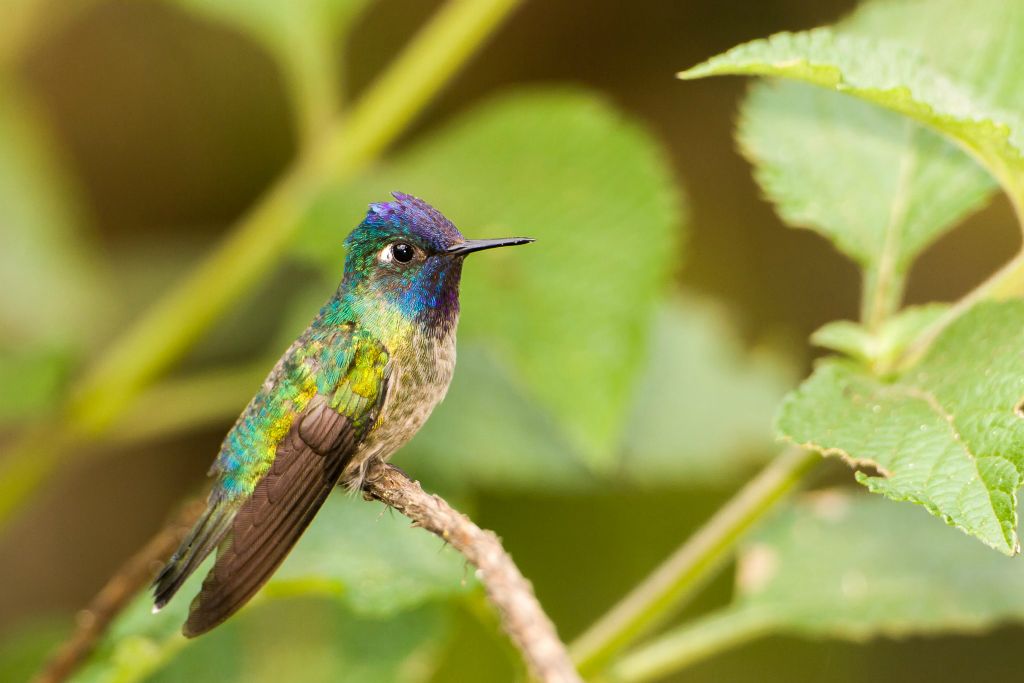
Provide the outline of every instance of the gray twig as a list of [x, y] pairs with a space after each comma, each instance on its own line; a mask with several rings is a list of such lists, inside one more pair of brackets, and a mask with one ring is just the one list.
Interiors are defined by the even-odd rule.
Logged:
[[367, 465], [362, 483], [363, 496], [369, 500], [378, 500], [402, 513], [417, 525], [437, 535], [466, 557], [477, 569], [477, 576], [483, 584], [489, 599], [499, 612], [504, 630], [521, 653], [532, 675], [544, 683], [582, 683], [555, 628], [534, 595], [531, 584], [524, 578], [494, 532], [482, 529], [438, 496], [426, 493], [419, 484], [393, 465], [376, 461]]

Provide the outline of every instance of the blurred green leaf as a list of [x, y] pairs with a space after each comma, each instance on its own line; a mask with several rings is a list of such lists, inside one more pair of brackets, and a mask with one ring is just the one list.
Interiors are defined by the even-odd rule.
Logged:
[[201, 638], [190, 642], [175, 633], [161, 667], [135, 668], [165, 644], [127, 638], [115, 655], [119, 660], [114, 664], [95, 659], [70, 680], [79, 683], [126, 683], [145, 680], [154, 683], [217, 681], [248, 683], [291, 681], [307, 683], [382, 681], [409, 683], [426, 680], [433, 671], [449, 631], [448, 617], [440, 605], [425, 606], [385, 618], [373, 618], [357, 615], [339, 603], [321, 598], [305, 597], [297, 600], [266, 602], [238, 616]]
[[[422, 530], [412, 528], [406, 518], [339, 491], [329, 499], [289, 558], [248, 608], [206, 637], [187, 641], [180, 633], [192, 597], [196, 594], [212, 561], [207, 561], [182, 588], [178, 596], [157, 615], [151, 614], [152, 599], [148, 592], [140, 594], [113, 624], [88, 666], [73, 680], [93, 682], [140, 681], [177, 659], [187, 660], [180, 670], [202, 672], [201, 679], [217, 678], [209, 671], [231, 672], [231, 680], [255, 680], [239, 674], [249, 670], [245, 630], [270, 603], [285, 598], [325, 597], [342, 606], [346, 616], [330, 621], [344, 632], [365, 632], [366, 637], [381, 638], [393, 630], [400, 635], [410, 618], [409, 628], [439, 643], [443, 627], [419, 628], [415, 609], [424, 614], [423, 606], [469, 591], [474, 583], [460, 555], [444, 546], [441, 540]], [[320, 654], [332, 665], [362, 651], [370, 658], [359, 667], [399, 667], [410, 654], [402, 649], [402, 642], [418, 647], [424, 638], [396, 636], [396, 648], [390, 655], [381, 644], [360, 649], [337, 633], [328, 638], [337, 648]], [[303, 624], [310, 615], [296, 608], [294, 622]], [[220, 653], [223, 668], [206, 668], [216, 665], [216, 652]], [[326, 673], [324, 677], [305, 680], [336, 680]], [[345, 680], [379, 680], [372, 677]]]
[[1024, 576], [1019, 561], [992, 553], [964, 537], [951, 536], [915, 508], [890, 505], [879, 499], [836, 491], [827, 491], [803, 497], [760, 529], [741, 554], [737, 572], [737, 598], [733, 609], [758, 611], [776, 624], [776, 629], [808, 635], [862, 639], [881, 635], [894, 637], [925, 633], [974, 632], [1011, 621], [1024, 621]]
[[253, 611], [237, 623], [223, 626], [236, 632], [219, 635], [219, 629], [208, 636], [212, 642], [201, 642], [150, 679], [154, 683], [190, 683], [194, 681], [236, 681], [240, 683], [276, 683], [282, 681], [317, 683], [384, 681], [398, 683], [413, 683], [428, 679], [437, 665], [441, 648], [449, 633], [449, 621], [441, 606], [428, 606], [383, 619], [361, 617], [329, 601], [308, 599], [269, 603]]
[[357, 494], [346, 495], [339, 492], [329, 499], [297, 546], [268, 585], [266, 594], [282, 594], [316, 592], [336, 594], [356, 614], [383, 617], [435, 600], [466, 592], [474, 582], [471, 572], [466, 569], [464, 558], [432, 534], [412, 527], [408, 519], [379, 505], [366, 502]]
[[[1024, 202], [1024, 159], [1021, 155], [1021, 124], [1018, 116], [995, 104], [988, 104], [972, 97], [971, 85], [982, 87], [989, 73], [978, 73], [978, 82], [960, 85], [922, 59], [920, 54], [901, 45], [853, 35], [842, 35], [824, 27], [800, 33], [782, 33], [736, 47], [680, 74], [685, 79], [727, 74], [778, 76], [804, 81], [860, 98], [925, 124], [944, 134], [972, 153], [1003, 185], [1016, 203]], [[905, 252], [924, 245], [944, 220], [918, 221]], [[925, 5], [916, 3], [917, 12], [906, 12], [905, 21], [927, 23], [930, 13], [922, 9]], [[977, 201], [975, 187], [953, 206], [960, 211]], [[844, 240], [844, 249], [862, 249], [857, 240]], [[850, 226], [836, 223], [833, 227], [846, 229]], [[1013, 69], [1011, 60], [1001, 68]], [[932, 154], [927, 158], [938, 159], [942, 155]], [[820, 209], [813, 212], [820, 219]]]
[[723, 482], [734, 479], [770, 453], [773, 440], [772, 418], [781, 399], [796, 380], [795, 370], [774, 354], [746, 352], [720, 307], [689, 296], [670, 299], [659, 313], [648, 355], [648, 366], [640, 382], [624, 444], [624, 476], [648, 486]]
[[21, 624], [13, 631], [4, 633], [0, 641], [0, 680], [6, 682], [29, 681], [36, 672], [68, 634], [69, 624], [67, 618], [47, 617], [36, 617], [25, 623]]
[[14, 88], [0, 82], [0, 194], [0, 239], [4, 246], [0, 253], [0, 327], [3, 331], [2, 347], [47, 345], [77, 349], [93, 338], [106, 312], [103, 306], [103, 289], [95, 254], [82, 229], [84, 210], [78, 204], [68, 181], [62, 174], [56, 155], [39, 124], [39, 115]]
[[54, 398], [65, 384], [70, 359], [57, 349], [29, 349], [0, 353], [0, 386], [5, 388], [0, 394], [0, 426], [16, 422], [54, 407]]
[[783, 405], [776, 425], [781, 433], [799, 444], [858, 463], [878, 467], [883, 476], [856, 475], [869, 489], [897, 500], [908, 500], [925, 506], [930, 512], [1008, 555], [1018, 551], [1016, 497], [1024, 467], [1024, 423], [1018, 407], [1024, 395], [1024, 302], [981, 303], [945, 330], [919, 365], [887, 382], [844, 362], [826, 361]]
[[465, 115], [371, 176], [325, 196], [312, 212], [296, 246], [296, 256], [318, 263], [337, 280], [343, 259], [341, 239], [364, 217], [368, 200], [381, 201], [394, 189], [424, 197], [448, 215], [469, 237], [528, 235], [539, 239], [536, 244], [468, 258], [463, 276], [461, 338], [483, 343], [512, 372], [531, 401], [535, 399], [551, 411], [578, 450], [594, 465], [610, 466], [621, 432], [632, 385], [640, 368], [654, 307], [679, 261], [680, 198], [670, 171], [653, 140], [598, 99], [577, 91], [547, 90], [501, 97]]
[[175, 0], [183, 7], [236, 28], [263, 44], [280, 63], [301, 119], [300, 124], [309, 132], [327, 123], [337, 105], [335, 92], [340, 85], [340, 56], [342, 52], [339, 41], [371, 0], [191, 0]]

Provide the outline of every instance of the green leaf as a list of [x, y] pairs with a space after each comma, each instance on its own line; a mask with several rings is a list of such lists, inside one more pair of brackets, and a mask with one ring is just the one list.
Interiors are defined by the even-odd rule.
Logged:
[[194, 681], [215, 681], [251, 683], [300, 680], [306, 683], [381, 681], [412, 683], [427, 680], [437, 665], [442, 647], [451, 629], [444, 608], [433, 604], [386, 618], [370, 618], [355, 614], [335, 601], [307, 597], [288, 601], [266, 602], [237, 616], [200, 639], [188, 641], [175, 633], [168, 642], [153, 641], [138, 637], [127, 637], [113, 653], [103, 648], [71, 680], [77, 683], [186, 683]]
[[894, 499], [918, 502], [934, 514], [1006, 554], [1018, 552], [1016, 498], [1024, 465], [1024, 419], [1018, 410], [1024, 392], [1024, 302], [981, 303], [945, 330], [919, 365], [887, 382], [845, 362], [825, 361], [805, 383], [784, 401], [777, 423], [778, 430], [796, 443], [861, 464], [875, 466], [884, 476], [856, 475], [869, 489]]
[[641, 380], [624, 442], [623, 476], [648, 486], [729, 482], [771, 453], [773, 438], [771, 423], [776, 407], [796, 379], [795, 369], [776, 355], [765, 352], [750, 353], [743, 349], [723, 310], [708, 302], [689, 296], [670, 299], [659, 313], [648, 356], [648, 366]]
[[357, 614], [378, 617], [389, 616], [431, 601], [467, 592], [473, 584], [462, 557], [432, 534], [412, 527], [406, 517], [365, 501], [355, 494], [345, 495], [340, 492], [330, 497], [307, 532], [264, 591], [267, 595], [287, 594], [326, 593], [335, 595]]
[[296, 246], [296, 255], [318, 263], [337, 280], [342, 269], [342, 238], [365, 214], [367, 201], [381, 201], [394, 189], [422, 196], [448, 215], [470, 237], [528, 234], [538, 240], [535, 245], [486, 253], [468, 259], [463, 273], [460, 339], [484, 344], [529, 396], [551, 411], [576, 448], [595, 466], [611, 466], [621, 433], [633, 383], [641, 366], [655, 304], [668, 283], [669, 272], [679, 263], [680, 198], [670, 170], [653, 140], [598, 99], [575, 91], [547, 90], [502, 97], [467, 114], [361, 182], [337, 189], [317, 203]]
[[787, 223], [812, 229], [824, 235], [862, 267], [903, 276], [916, 256], [930, 243], [987, 200], [995, 187], [993, 181], [974, 161], [943, 138], [907, 118], [862, 101], [798, 83], [762, 83], [753, 88], [743, 104], [737, 136], [744, 153], [755, 167], [757, 181]]
[[4, 681], [29, 681], [37, 673], [41, 666], [67, 637], [71, 620], [64, 618], [35, 616], [24, 622], [19, 622], [13, 631], [6, 627], [0, 645], [0, 669]]
[[[766, 39], [746, 43], [681, 73], [680, 78], [689, 79], [725, 74], [778, 76], [803, 81], [857, 97], [920, 122], [947, 136], [978, 159], [999, 180], [1015, 203], [1024, 203], [1024, 160], [1021, 155], [1021, 128], [1019, 117], [995, 103], [984, 103], [968, 88], [955, 82], [912, 50], [899, 44], [852, 35], [841, 35], [830, 29], [817, 29], [800, 33], [781, 33]], [[928, 14], [916, 14], [916, 21], [927, 24]]]
[[0, 385], [5, 389], [0, 395], [0, 426], [25, 419], [54, 407], [55, 398], [63, 387], [68, 373], [69, 359], [67, 355], [56, 350], [28, 348], [9, 352], [0, 352]]
[[1024, 58], [1024, 5], [1014, 0], [976, 0], [967, 6], [957, 0], [934, 0], [910, 2], [903, 0], [874, 0], [862, 4], [852, 15], [839, 25], [845, 33], [897, 42], [919, 53], [931, 64], [967, 87], [973, 99], [987, 106], [1013, 112], [1024, 111], [1024, 91], [1021, 87], [1021, 74], [1018, 66]]
[[[831, 91], [795, 83], [756, 85], [744, 103], [738, 135], [742, 149], [755, 166], [757, 180], [787, 222], [821, 232], [865, 268], [869, 294], [863, 315], [872, 326], [898, 305], [909, 264], [922, 249], [988, 198], [994, 185], [966, 154], [906, 117]], [[811, 38], [801, 45], [793, 38], [796, 56], [792, 63], [777, 63], [781, 75], [791, 75], [804, 58], [823, 68], [834, 66], [848, 82], [816, 83], [843, 92], [881, 83], [896, 54], [877, 50], [872, 41], [889, 40], [922, 55], [929, 66], [955, 78], [972, 100], [993, 111], [1019, 112], [1024, 103], [1019, 72], [1015, 67], [1024, 56], [1021, 27], [1024, 23], [1024, 6], [1013, 0], [983, 0], [967, 8], [953, 0], [926, 3], [877, 0], [867, 3], [835, 29], [842, 34], [860, 39], [861, 52], [855, 46], [828, 63], [827, 50], [805, 49]], [[916, 95], [921, 89], [921, 81], [909, 78], [903, 83]], [[854, 92], [878, 105], [877, 92]]]
[[369, 0], [200, 0], [176, 0], [183, 7], [236, 28], [262, 44], [281, 64], [303, 127], [308, 132], [326, 124], [337, 105], [335, 92], [339, 85], [340, 77], [338, 66], [341, 50], [337, 42], [368, 4]]
[[[196, 594], [213, 560], [208, 560], [183, 587], [178, 595], [158, 615], [151, 614], [152, 599], [148, 592], [141, 593], [112, 625], [86, 670], [73, 680], [94, 682], [139, 681], [178, 658], [194, 662], [209, 662], [207, 653], [192, 654], [197, 645], [220, 641], [225, 658], [242, 663], [228, 666], [235, 676], [245, 660], [246, 645], [238, 642], [245, 627], [265, 607], [284, 598], [328, 598], [345, 609], [345, 622], [390, 624], [381, 630], [401, 629], [404, 621], [425, 605], [468, 592], [473, 584], [460, 556], [428, 532], [410, 527], [407, 518], [339, 491], [329, 499], [286, 562], [248, 606], [211, 635], [188, 641], [179, 632], [186, 618], [191, 597]], [[301, 608], [295, 614], [294, 622], [301, 623], [306, 618]], [[348, 652], [349, 648], [338, 640], [337, 653]], [[241, 675], [237, 680], [252, 680]]]
[[764, 525], [741, 552], [737, 573], [737, 599], [732, 609], [759, 612], [775, 625], [773, 629], [807, 635], [861, 639], [882, 635], [891, 637], [956, 632], [976, 632], [1009, 621], [1024, 621], [1024, 576], [1019, 561], [992, 553], [963, 537], [951, 536], [916, 509], [890, 505], [878, 499], [831, 490], [806, 496]]
[[886, 320], [874, 334], [858, 323], [843, 320], [827, 323], [812, 334], [811, 341], [815, 345], [841, 352], [863, 363], [871, 364], [876, 369], [890, 367], [912, 342], [917, 339], [924, 330], [939, 319], [950, 308], [945, 303], [906, 308]]

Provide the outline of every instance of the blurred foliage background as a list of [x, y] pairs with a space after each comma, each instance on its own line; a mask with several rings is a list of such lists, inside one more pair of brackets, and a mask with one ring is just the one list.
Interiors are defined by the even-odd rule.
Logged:
[[[99, 442], [60, 460], [37, 493], [19, 505], [0, 535], [0, 680], [23, 681], [70, 628], [73, 616], [111, 573], [163, 523], [179, 500], [198, 492], [223, 433], [282, 349], [306, 323], [340, 278], [342, 240], [372, 202], [396, 188], [422, 196], [448, 214], [471, 237], [523, 232], [541, 239], [534, 248], [470, 261], [465, 273], [458, 371], [449, 398], [396, 462], [501, 535], [566, 640], [578, 634], [685, 538], [775, 451], [770, 420], [781, 397], [811, 365], [806, 335], [831, 319], [857, 317], [859, 274], [827, 242], [809, 232], [786, 229], [760, 195], [732, 138], [738, 103], [746, 86], [741, 80], [674, 81], [673, 72], [750, 38], [834, 21], [854, 6], [850, 1], [770, 0], [757, 3], [564, 1], [520, 6], [382, 153], [336, 181], [299, 188], [293, 238], [175, 365], [121, 414]], [[49, 424], [75, 378], [238, 223], [277, 180], [331, 146], [331, 119], [361, 97], [440, 4], [416, 1], [11, 0], [0, 11], [0, 428], [6, 444], [26, 425]], [[82, 680], [198, 680], [510, 681], [518, 667], [461, 562], [432, 538], [354, 498], [336, 495], [259, 606], [186, 650], [174, 637], [186, 600], [154, 621], [141, 604], [127, 615]], [[689, 681], [991, 680], [1017, 668], [1003, 653], [1024, 634], [1015, 626], [982, 635], [849, 644], [821, 636], [850, 637], [984, 627], [1021, 611], [1004, 605], [978, 616], [949, 604], [939, 617], [892, 610], [880, 622], [862, 614], [814, 621], [843, 601], [822, 589], [764, 623], [757, 605], [792, 605], [801, 580], [867, 561], [878, 500], [869, 502], [854, 529], [828, 530], [783, 514], [744, 552], [735, 602], [720, 616], [750, 634], [777, 633], [686, 671]], [[1017, 242], [1009, 208], [1001, 197], [927, 250], [913, 269], [909, 302], [955, 298], [1008, 257]], [[788, 586], [744, 580], [743, 566], [756, 566], [758, 544], [792, 536], [834, 564], [809, 564], [797, 543]], [[735, 590], [729, 571], [686, 611], [695, 616], [727, 603]], [[934, 529], [949, 553], [980, 551], [936, 524], [913, 536], [925, 545]], [[815, 475], [818, 485], [850, 483], [846, 469], [830, 462]], [[843, 493], [830, 492], [800, 503], [814, 511], [848, 505]], [[947, 596], [940, 577], [910, 603], [920, 605]], [[910, 528], [925, 514], [909, 510]], [[1008, 566], [993, 555], [993, 573]]]

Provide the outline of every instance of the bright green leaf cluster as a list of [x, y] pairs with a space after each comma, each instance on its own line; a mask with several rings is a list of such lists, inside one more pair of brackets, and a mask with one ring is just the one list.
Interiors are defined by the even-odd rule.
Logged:
[[[683, 79], [723, 74], [772, 75], [804, 83], [758, 84], [745, 102], [738, 136], [762, 187], [787, 222], [819, 231], [861, 266], [864, 276], [861, 323], [835, 322], [815, 332], [812, 341], [847, 355], [856, 362], [828, 360], [784, 404], [776, 424], [781, 434], [801, 444], [878, 468], [878, 476], [857, 475], [869, 488], [895, 499], [918, 502], [943, 519], [1008, 554], [1018, 551], [1016, 497], [1024, 467], [1024, 423], [1015, 410], [1024, 396], [1024, 365], [1019, 356], [1024, 309], [1019, 305], [926, 307], [898, 313], [909, 268], [921, 251], [985, 201], [993, 188], [984, 171], [1001, 184], [1020, 214], [1024, 201], [1024, 174], [1021, 79], [1013, 64], [1024, 51], [1024, 8], [1011, 0], [985, 0], [969, 7], [943, 0], [928, 4], [874, 0], [835, 27], [778, 35], [744, 44], [680, 74]], [[932, 349], [922, 361], [908, 367], [929, 344]]]
[[947, 329], [920, 364], [896, 378], [881, 380], [846, 362], [825, 361], [808, 381], [783, 403], [777, 427], [797, 443], [877, 468], [883, 476], [857, 475], [869, 488], [895, 499], [915, 502], [995, 548], [1011, 555], [1020, 548], [1016, 533], [1016, 494], [1024, 467], [1024, 420], [1017, 407], [1024, 395], [1024, 302], [981, 304]]

